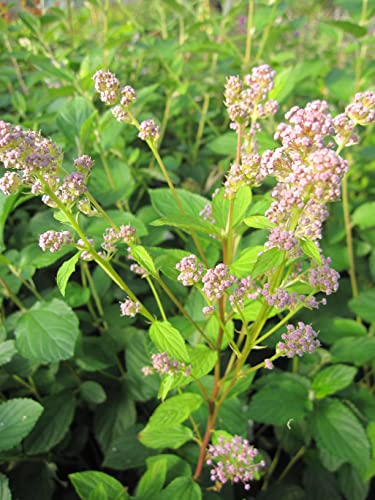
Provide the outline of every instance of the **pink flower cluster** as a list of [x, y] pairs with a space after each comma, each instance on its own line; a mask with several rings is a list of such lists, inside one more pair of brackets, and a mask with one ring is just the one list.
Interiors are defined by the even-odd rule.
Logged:
[[217, 445], [209, 445], [207, 452], [207, 464], [212, 466], [211, 473], [211, 480], [223, 484], [223, 485], [229, 481], [233, 483], [243, 483], [245, 490], [249, 490], [250, 486], [249, 482], [253, 480], [255, 476], [266, 465], [264, 461], [258, 458], [259, 452], [255, 447], [249, 444], [248, 440], [242, 438], [241, 436], [236, 435], [232, 438], [220, 436]]
[[141, 308], [141, 304], [138, 302], [133, 301], [129, 298], [126, 299], [126, 300], [121, 303], [120, 304], [121, 316], [126, 316], [133, 317], [140, 312]]
[[359, 137], [354, 131], [357, 124], [363, 125], [364, 126], [375, 121], [375, 92], [371, 91], [370, 91], [355, 94], [353, 102], [347, 106], [344, 113], [340, 114], [334, 118], [333, 123], [335, 134], [335, 140], [341, 147], [354, 145], [359, 142]]
[[185, 286], [192, 286], [201, 280], [204, 270], [202, 263], [198, 262], [197, 258], [194, 254], [190, 254], [192, 255], [182, 258], [180, 262], [176, 264], [176, 269], [180, 271], [180, 273], [177, 278]]
[[202, 278], [203, 286], [203, 291], [206, 296], [210, 299], [220, 299], [223, 295], [226, 289], [230, 287], [234, 283], [238, 280], [234, 275], [230, 274], [229, 267], [222, 263], [219, 263], [216, 267], [212, 269], [208, 269], [206, 273]]
[[168, 356], [167, 352], [162, 352], [164, 353], [153, 354], [151, 358], [152, 362], [152, 366], [147, 366], [142, 369], [143, 374], [147, 376], [156, 373], [160, 375], [182, 375], [187, 377], [191, 374], [192, 366], [185, 363], [177, 360], [172, 357]]
[[302, 356], [306, 353], [313, 353], [316, 348], [320, 346], [320, 342], [317, 338], [318, 334], [313, 329], [311, 325], [307, 325], [300, 321], [297, 328], [292, 324], [287, 325], [287, 333], [281, 334], [282, 342], [277, 343], [277, 351], [290, 358], [291, 358], [297, 355]]
[[135, 241], [135, 237], [136, 229], [128, 225], [121, 225], [118, 231], [113, 228], [106, 228], [103, 238], [102, 248], [106, 250], [108, 254], [109, 253], [113, 253], [117, 250], [116, 245], [119, 243], [133, 244]]
[[49, 230], [39, 236], [39, 244], [40, 248], [44, 251], [48, 250], [53, 253], [61, 250], [64, 245], [73, 244], [73, 239], [71, 233], [68, 231], [58, 232], [53, 230]]
[[138, 137], [145, 141], [147, 141], [156, 142], [160, 137], [160, 129], [159, 127], [153, 119], [149, 119], [140, 123], [139, 128], [139, 132]]

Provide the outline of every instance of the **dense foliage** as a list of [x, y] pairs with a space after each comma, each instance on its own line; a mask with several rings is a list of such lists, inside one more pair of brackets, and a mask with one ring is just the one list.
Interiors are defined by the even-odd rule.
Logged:
[[375, 473], [375, 405], [372, 374], [375, 366], [375, 209], [374, 60], [374, 8], [364, 1], [336, 0], [332, 2], [160, 0], [129, 3], [90, 0], [75, 9], [72, 1], [45, 11], [4, 10], [0, 39], [0, 306], [0, 459], [0, 497], [6, 499], [177, 499], [371, 499], [371, 480]]

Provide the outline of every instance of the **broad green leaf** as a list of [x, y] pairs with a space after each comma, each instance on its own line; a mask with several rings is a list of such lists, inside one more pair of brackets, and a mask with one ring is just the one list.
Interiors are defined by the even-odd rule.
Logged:
[[313, 414], [312, 421], [314, 436], [319, 449], [339, 460], [341, 464], [349, 463], [360, 470], [366, 469], [369, 463], [370, 455], [370, 446], [365, 431], [355, 415], [344, 404], [337, 400], [333, 399], [325, 399], [318, 405]]
[[[156, 212], [162, 216], [167, 217], [172, 213], [177, 213], [181, 212], [170, 190], [166, 188], [159, 189], [155, 189], [149, 190], [152, 205]], [[176, 192], [182, 206], [185, 214], [189, 215], [198, 216], [201, 210], [205, 207], [209, 200], [201, 196], [182, 189], [177, 189]]]
[[135, 424], [136, 416], [136, 410], [134, 401], [130, 397], [129, 391], [127, 386], [124, 382], [121, 386], [117, 385], [113, 386], [113, 390], [107, 393], [107, 400], [98, 406], [95, 412], [94, 427], [95, 435], [104, 453], [112, 446], [116, 446], [116, 441], [126, 434], [128, 428]]
[[318, 372], [315, 376], [312, 383], [312, 389], [314, 390], [316, 399], [323, 398], [343, 389], [351, 384], [357, 372], [356, 368], [345, 365], [337, 364], [337, 365], [328, 367]]
[[336, 318], [332, 320], [326, 319], [319, 320], [315, 323], [316, 329], [319, 333], [319, 338], [325, 343], [332, 344], [336, 341], [340, 340], [341, 338], [358, 336], [359, 337], [367, 335], [366, 327], [354, 320], [346, 318]]
[[11, 449], [19, 444], [26, 435], [30, 433], [37, 421], [43, 411], [43, 407], [38, 403], [30, 399], [24, 398], [16, 398], [0, 404], [0, 451]]
[[264, 216], [260, 215], [256, 215], [245, 218], [243, 222], [248, 226], [252, 228], [263, 229], [271, 229], [275, 227], [275, 224]]
[[332, 362], [351, 362], [357, 365], [361, 365], [370, 361], [375, 358], [375, 337], [367, 337], [345, 337], [333, 344], [330, 351], [333, 358]]
[[304, 384], [297, 380], [289, 380], [280, 378], [277, 382], [274, 378], [264, 387], [259, 390], [252, 398], [249, 405], [248, 414], [251, 419], [263, 423], [277, 425], [285, 425], [290, 421], [299, 421], [307, 414], [308, 390]]
[[188, 349], [190, 356], [191, 363], [192, 367], [192, 375], [197, 379], [199, 379], [210, 372], [213, 368], [216, 362], [217, 358], [217, 352], [212, 350], [206, 346], [202, 344], [197, 344], [194, 348]]
[[199, 217], [195, 217], [191, 215], [179, 214], [171, 214], [163, 219], [159, 219], [151, 223], [156, 226], [161, 226], [168, 225], [180, 228], [185, 230], [191, 233], [192, 230], [203, 233], [208, 234], [213, 234], [220, 235], [221, 233], [220, 229], [216, 226], [210, 222], [206, 221]]
[[4, 474], [0, 473], [0, 496], [1, 500], [12, 500], [12, 497], [11, 492], [9, 486], [9, 481], [7, 477]]
[[56, 118], [56, 122], [59, 130], [63, 133], [70, 143], [74, 145], [77, 138], [79, 139], [81, 127], [85, 121], [91, 114], [93, 110], [89, 101], [80, 96], [76, 96], [69, 100], [65, 105], [59, 114]]
[[142, 246], [138, 245], [131, 246], [131, 255], [134, 260], [152, 276], [157, 276], [157, 271], [154, 263], [151, 256], [146, 249]]
[[234, 132], [226, 132], [226, 133], [214, 139], [207, 144], [207, 148], [212, 152], [218, 155], [225, 156], [234, 156], [235, 154], [237, 142], [237, 134]]
[[68, 307], [62, 300], [54, 299], [50, 302], [46, 303], [42, 302], [38, 303], [20, 317], [16, 325], [15, 333], [16, 337], [16, 346], [21, 355], [28, 359], [41, 363], [46, 363], [69, 359], [73, 356], [76, 342], [79, 336], [78, 319], [70, 307]]
[[255, 262], [257, 261], [260, 252], [264, 250], [263, 246], [258, 245], [253, 247], [247, 248], [240, 253], [240, 254], [234, 261], [230, 267], [231, 271], [238, 277], [240, 278], [248, 276], [250, 274]]
[[306, 239], [304, 240], [300, 240], [300, 244], [301, 248], [305, 255], [306, 255], [314, 260], [320, 265], [322, 265], [322, 261], [321, 254], [319, 248], [315, 242], [311, 240]]
[[370, 485], [362, 479], [360, 472], [355, 468], [348, 464], [344, 464], [337, 473], [338, 481], [341, 491], [344, 497], [348, 500], [365, 500], [368, 498], [369, 488]]
[[68, 261], [65, 261], [59, 269], [57, 275], [56, 279], [57, 285], [62, 295], [65, 296], [66, 287], [69, 280], [70, 276], [74, 273], [76, 265], [79, 259], [80, 252], [71, 257]]
[[226, 229], [230, 210], [232, 204], [232, 213], [231, 220], [232, 227], [235, 227], [242, 222], [252, 201], [252, 194], [251, 189], [247, 186], [242, 186], [236, 194], [235, 198], [232, 201], [224, 197], [225, 193], [224, 188], [220, 189], [212, 201], [212, 212], [217, 225], [223, 229]]
[[119, 481], [105, 473], [96, 471], [86, 471], [77, 473], [69, 474], [69, 478], [73, 485], [76, 492], [82, 500], [88, 500], [92, 492], [98, 485], [102, 485], [108, 498], [112, 500], [123, 500], [130, 498], [123, 485]]
[[15, 341], [13, 340], [8, 340], [1, 343], [0, 344], [0, 366], [1, 366], [9, 362], [17, 352], [17, 350], [15, 346]]
[[172, 481], [162, 493], [161, 500], [175, 499], [182, 500], [202, 500], [202, 494], [200, 486], [192, 478], [184, 477], [178, 477]]
[[80, 387], [80, 391], [82, 398], [86, 401], [90, 403], [96, 404], [100, 404], [105, 402], [107, 398], [106, 394], [102, 386], [98, 383], [94, 381], [84, 381]]
[[74, 395], [70, 392], [65, 392], [50, 396], [43, 401], [44, 410], [42, 415], [32, 431], [25, 440], [24, 444], [26, 452], [31, 455], [47, 452], [60, 442], [64, 437], [68, 431], [73, 420], [76, 402]]
[[98, 483], [91, 492], [89, 498], [88, 496], [88, 500], [109, 500], [104, 484]]
[[166, 478], [167, 468], [167, 460], [161, 455], [158, 459], [151, 461], [147, 460], [147, 469], [141, 478], [139, 482], [137, 487], [136, 494], [137, 498], [141, 498], [144, 500], [148, 499], [151, 500], [160, 492], [164, 484]]
[[0, 193], [0, 252], [4, 250], [5, 248], [3, 236], [4, 228], [7, 218], [17, 200], [17, 196], [16, 194], [9, 196], [4, 195], [2, 191]]
[[169, 426], [164, 427], [158, 424], [154, 425], [148, 425], [143, 429], [139, 435], [139, 438], [142, 444], [148, 447], [156, 449], [167, 448], [176, 449], [180, 447], [188, 441], [192, 440], [194, 436], [191, 429], [183, 425]]
[[351, 217], [352, 223], [354, 225], [358, 225], [360, 229], [366, 229], [375, 226], [375, 221], [374, 217], [375, 209], [375, 202], [369, 202], [359, 206], [354, 212]]
[[330, 25], [339, 29], [340, 30], [350, 34], [357, 38], [363, 37], [367, 32], [367, 28], [364, 26], [350, 22], [351, 21], [341, 20], [327, 19], [323, 19], [323, 23]]
[[276, 248], [271, 248], [271, 249], [264, 251], [258, 258], [252, 270], [252, 276], [256, 277], [263, 274], [268, 271], [280, 265], [284, 260], [284, 252]]
[[366, 321], [370, 323], [375, 321], [375, 310], [374, 306], [375, 300], [375, 288], [371, 288], [361, 293], [356, 297], [350, 300], [349, 301], [349, 306], [352, 311]]
[[183, 393], [169, 398], [158, 406], [152, 415], [146, 427], [149, 425], [155, 426], [155, 427], [159, 425], [163, 427], [174, 426], [183, 422], [196, 410], [200, 407], [203, 401], [201, 396], [199, 394], [189, 393]]
[[342, 500], [337, 482], [334, 474], [326, 470], [317, 464], [313, 463], [305, 468], [303, 476], [303, 482], [306, 494], [306, 500], [313, 500], [317, 499], [322, 500]]
[[149, 331], [151, 340], [161, 352], [166, 352], [170, 356], [178, 360], [187, 362], [189, 361], [189, 357], [184, 339], [177, 329], [176, 329], [167, 321], [155, 321], [151, 326]]
[[[130, 168], [126, 162], [117, 158], [109, 158], [105, 168], [98, 163], [95, 167], [95, 175], [91, 176], [89, 182], [89, 190], [102, 206], [109, 207], [121, 200], [127, 200], [133, 192], [135, 188], [135, 181]], [[106, 225], [108, 226], [108, 224], [105, 220]]]

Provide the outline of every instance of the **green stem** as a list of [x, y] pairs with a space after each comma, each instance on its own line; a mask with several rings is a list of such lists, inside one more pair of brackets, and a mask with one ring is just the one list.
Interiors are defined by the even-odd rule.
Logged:
[[166, 321], [167, 321], [167, 317], [165, 313], [165, 311], [162, 304], [158, 293], [150, 277], [146, 275], [146, 279], [148, 283], [156, 301], [163, 320]]
[[278, 479], [278, 482], [281, 482], [285, 477], [297, 461], [304, 455], [305, 451], [305, 446], [302, 446], [299, 450], [294, 456], [288, 464], [284, 470], [281, 474]]
[[22, 312], [26, 312], [28, 310], [18, 298], [10, 289], [5, 281], [1, 278], [0, 279], [0, 285], [4, 288], [5, 296], [11, 300]]
[[272, 8], [270, 16], [270, 20], [267, 25], [263, 32], [262, 38], [255, 58], [255, 63], [258, 64], [261, 58], [272, 26], [273, 26], [274, 18], [276, 11], [277, 8], [280, 0], [275, 0]]
[[85, 194], [87, 198], [90, 202], [95, 208], [107, 221], [111, 227], [117, 231], [119, 230], [119, 228], [106, 212], [97, 201], [91, 194], [88, 190]]

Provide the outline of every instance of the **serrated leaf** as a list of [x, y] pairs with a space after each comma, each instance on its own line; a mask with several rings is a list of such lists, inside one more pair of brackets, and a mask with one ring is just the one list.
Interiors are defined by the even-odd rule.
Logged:
[[32, 431], [26, 439], [24, 443], [26, 452], [31, 455], [40, 453], [44, 453], [50, 450], [62, 440], [68, 431], [73, 420], [76, 402], [72, 393], [68, 392], [64, 392], [46, 398], [43, 402], [44, 411], [41, 417]]
[[206, 221], [199, 217], [195, 217], [191, 215], [177, 214], [172, 214], [167, 217], [155, 221], [151, 224], [155, 226], [160, 226], [169, 225], [183, 229], [189, 232], [192, 230], [203, 233], [208, 234], [213, 234], [220, 235], [221, 233], [220, 229], [212, 223]]
[[75, 141], [80, 135], [81, 127], [86, 120], [92, 114], [93, 110], [92, 106], [88, 100], [80, 96], [76, 96], [69, 100], [65, 105], [59, 114], [56, 118], [56, 122], [59, 130], [63, 133], [70, 143], [75, 145]]
[[0, 345], [0, 366], [1, 366], [9, 362], [17, 352], [17, 350], [15, 346], [15, 341], [13, 340], [9, 340], [2, 342]]
[[223, 229], [226, 229], [230, 210], [232, 211], [231, 220], [232, 227], [236, 227], [238, 224], [243, 222], [243, 219], [247, 212], [252, 200], [252, 194], [251, 189], [247, 186], [242, 186], [236, 194], [232, 201], [226, 198], [224, 188], [221, 188], [217, 193], [212, 201], [212, 213], [217, 225]]
[[199, 379], [210, 372], [213, 368], [216, 362], [217, 358], [217, 352], [212, 350], [203, 344], [198, 344], [193, 349], [189, 349], [190, 358], [192, 367], [192, 371], [191, 374], [197, 379]]
[[248, 226], [252, 228], [263, 229], [271, 229], [275, 227], [276, 225], [266, 217], [264, 216], [259, 215], [256, 215], [245, 218], [243, 222]]
[[75, 473], [68, 475], [77, 493], [82, 500], [88, 500], [92, 492], [98, 485], [102, 485], [109, 499], [114, 500], [124, 500], [130, 497], [125, 490], [124, 486], [116, 479], [102, 472], [92, 471], [87, 471], [83, 472]]
[[80, 252], [71, 257], [67, 262], [66, 260], [58, 270], [56, 279], [57, 285], [62, 295], [65, 296], [66, 287], [68, 283], [70, 276], [74, 273], [76, 265], [79, 259]]
[[105, 402], [107, 398], [106, 394], [102, 386], [98, 383], [94, 381], [84, 381], [80, 387], [80, 391], [82, 398], [86, 401], [90, 403], [96, 404], [100, 404]]
[[167, 459], [161, 456], [154, 460], [151, 462], [147, 460], [147, 469], [141, 478], [139, 482], [137, 487], [136, 494], [137, 498], [141, 498], [145, 500], [154, 498], [161, 490], [164, 484], [166, 476], [167, 470]]
[[317, 407], [312, 417], [313, 433], [319, 449], [339, 460], [341, 464], [346, 463], [350, 463], [360, 470], [366, 469], [369, 463], [370, 455], [370, 446], [365, 431], [355, 415], [344, 404], [337, 400], [333, 399], [324, 399]]
[[12, 497], [11, 492], [9, 486], [9, 481], [7, 477], [4, 474], [0, 473], [0, 496], [1, 500], [12, 500]]
[[180, 425], [163, 427], [159, 425], [148, 425], [140, 432], [139, 438], [142, 444], [148, 447], [156, 449], [167, 448], [176, 449], [180, 447], [188, 441], [192, 440], [194, 436], [192, 430], [186, 426]]
[[362, 365], [370, 361], [375, 358], [375, 337], [367, 337], [344, 337], [333, 344], [330, 351], [333, 358], [332, 362], [351, 362], [358, 365]]
[[89, 498], [88, 496], [88, 500], [109, 500], [106, 490], [104, 485], [100, 483], [101, 484], [97, 484], [91, 492]]
[[338, 365], [327, 367], [317, 373], [314, 378], [312, 384], [312, 389], [314, 390], [316, 399], [323, 398], [345, 388], [350, 384], [351, 384], [357, 372], [357, 368], [339, 364]]
[[[167, 217], [172, 213], [179, 213], [180, 210], [170, 190], [166, 188], [159, 189], [155, 189], [149, 190], [152, 205], [156, 212], [162, 216]], [[201, 210], [205, 207], [209, 200], [201, 196], [182, 189], [177, 189], [176, 192], [182, 206], [185, 214], [189, 215], [198, 216]]]
[[200, 486], [192, 478], [184, 477], [178, 477], [172, 481], [162, 493], [161, 498], [163, 500], [173, 499], [184, 500], [202, 500], [202, 494]]
[[28, 433], [32, 430], [43, 411], [43, 407], [38, 403], [30, 399], [24, 398], [16, 398], [0, 404], [0, 451], [7, 450], [17, 446]]
[[250, 274], [254, 264], [257, 260], [260, 252], [264, 250], [263, 246], [258, 245], [253, 247], [247, 248], [240, 253], [240, 254], [234, 261], [230, 267], [231, 271], [239, 278], [248, 276]]
[[233, 156], [235, 153], [237, 142], [237, 134], [233, 132], [227, 132], [222, 135], [214, 139], [207, 144], [207, 148], [214, 153], [218, 155], [227, 156]]
[[338, 478], [338, 482], [342, 493], [347, 500], [366, 500], [368, 497], [369, 487], [370, 485], [362, 479], [361, 475], [357, 469], [352, 466], [348, 464], [344, 464], [340, 469], [337, 474]]
[[151, 326], [149, 331], [151, 340], [161, 352], [166, 352], [170, 356], [180, 361], [189, 362], [189, 357], [184, 339], [177, 329], [172, 326], [168, 321], [155, 321]]
[[196, 410], [200, 407], [203, 401], [201, 396], [199, 394], [189, 393], [184, 393], [172, 397], [161, 403], [156, 409], [152, 415], [146, 427], [149, 425], [155, 426], [155, 427], [159, 425], [163, 427], [174, 426], [183, 422]]
[[46, 363], [69, 359], [73, 356], [76, 342], [79, 336], [78, 319], [70, 307], [69, 307], [62, 301], [54, 298], [51, 302], [47, 303], [42, 302], [38, 303], [20, 317], [16, 325], [15, 331], [16, 339], [16, 346], [21, 355], [28, 359], [42, 363]]
[[308, 239], [303, 239], [305, 240], [300, 240], [299, 239], [301, 248], [305, 255], [306, 255], [314, 260], [321, 266], [322, 264], [322, 259], [321, 254], [319, 248], [316, 243], [316, 242], [313, 241]]
[[252, 276], [256, 277], [263, 274], [268, 271], [280, 265], [284, 260], [284, 252], [276, 248], [271, 248], [271, 249], [264, 251], [258, 258], [252, 270]]
[[131, 246], [131, 255], [134, 260], [143, 268], [150, 274], [153, 276], [157, 276], [157, 271], [154, 263], [151, 256], [146, 249], [142, 246], [138, 245]]
[[350, 300], [349, 301], [349, 306], [352, 311], [366, 321], [370, 323], [375, 321], [375, 309], [373, 306], [375, 302], [375, 288], [372, 288], [363, 292], [362, 292], [356, 297]]
[[266, 386], [259, 390], [252, 398], [249, 405], [248, 413], [250, 418], [258, 422], [276, 425], [285, 425], [289, 421], [296, 420], [300, 420], [307, 414], [308, 390], [305, 385], [296, 380], [281, 379], [277, 381], [272, 379]]

